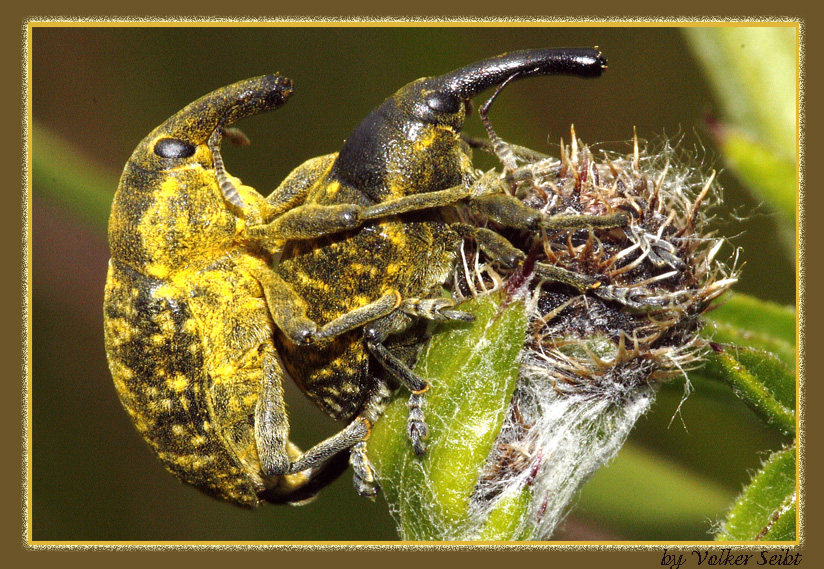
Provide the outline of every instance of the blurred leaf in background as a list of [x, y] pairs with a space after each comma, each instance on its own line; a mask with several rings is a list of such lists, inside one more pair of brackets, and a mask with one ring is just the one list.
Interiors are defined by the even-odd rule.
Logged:
[[685, 34], [711, 82], [719, 107], [719, 116], [710, 119], [713, 133], [726, 161], [757, 198], [766, 202], [780, 214], [780, 224], [790, 255], [795, 253], [795, 227], [798, 203], [798, 186], [797, 175], [799, 132], [798, 128], [799, 62], [798, 27], [791, 26], [735, 27], [685, 27]]
[[[685, 29], [686, 35], [712, 83], [720, 109], [720, 116], [712, 121], [712, 130], [726, 161], [754, 195], [780, 214], [776, 220], [787, 255], [796, 260], [798, 211], [801, 206], [798, 175], [800, 70], [799, 65], [799, 26], [711, 28], [697, 27]], [[736, 393], [771, 427], [793, 438], [796, 434], [797, 378], [796, 350], [797, 320], [793, 311], [755, 298], [736, 297], [714, 317], [718, 328], [717, 341], [734, 342], [726, 345], [717, 344], [704, 372], [728, 382]], [[774, 455], [762, 465], [728, 514], [718, 540], [796, 540], [797, 490], [796, 444], [792, 444]]]

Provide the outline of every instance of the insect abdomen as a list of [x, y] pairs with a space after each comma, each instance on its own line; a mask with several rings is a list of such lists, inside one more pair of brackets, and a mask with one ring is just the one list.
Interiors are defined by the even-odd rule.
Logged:
[[109, 363], [120, 399], [136, 426], [167, 468], [182, 480], [211, 495], [250, 506], [257, 505], [257, 492], [263, 489], [259, 481], [252, 480], [216, 431], [222, 427], [214, 424], [209, 398], [212, 379], [204, 365], [204, 353], [199, 326], [185, 298], [163, 295], [163, 282], [143, 275], [116, 261], [111, 261], [107, 282], [104, 319]]

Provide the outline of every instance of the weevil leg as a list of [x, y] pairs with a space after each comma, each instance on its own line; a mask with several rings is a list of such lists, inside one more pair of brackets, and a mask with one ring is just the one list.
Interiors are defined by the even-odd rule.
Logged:
[[534, 269], [536, 276], [555, 282], [559, 282], [576, 288], [583, 293], [589, 292], [604, 300], [617, 302], [633, 309], [646, 309], [661, 305], [661, 300], [656, 298], [650, 299], [644, 298], [643, 289], [639, 290], [604, 283], [591, 277], [570, 271], [564, 268], [544, 263], [536, 263]]
[[337, 478], [346, 467], [337, 460], [329, 461], [330, 457], [349, 447], [358, 436], [357, 427], [329, 441], [319, 448], [315, 448], [308, 453], [303, 453], [289, 440], [289, 425], [283, 394], [282, 379], [284, 375], [273, 346], [269, 345], [264, 348], [263, 382], [255, 410], [255, 434], [259, 460], [264, 476], [280, 478], [277, 485], [266, 490], [261, 498], [274, 503], [303, 503], [312, 499], [319, 490]]
[[621, 213], [602, 215], [562, 215], [548, 216], [538, 210], [525, 206], [516, 197], [501, 193], [489, 193], [482, 195], [476, 195], [468, 200], [469, 207], [484, 216], [508, 227], [531, 230], [543, 229], [552, 230], [625, 227], [629, 222], [627, 214]]
[[401, 360], [385, 347], [383, 343], [399, 326], [398, 319], [385, 318], [364, 329], [364, 340], [369, 351], [387, 372], [411, 391], [411, 395], [407, 404], [409, 411], [407, 423], [407, 433], [412, 443], [413, 449], [417, 455], [425, 455], [426, 449], [425, 440], [428, 434], [428, 430], [422, 409], [425, 394], [429, 387], [429, 383], [411, 370], [408, 365]]
[[[550, 231], [557, 231], [596, 228], [605, 229], [625, 227], [629, 224], [629, 216], [624, 213], [601, 215], [562, 215], [548, 216], [539, 211], [524, 205], [514, 196], [492, 192], [487, 187], [480, 190], [468, 200], [468, 205], [477, 212], [505, 226], [529, 230], [544, 229]], [[628, 306], [634, 307], [631, 294], [626, 289], [610, 285], [601, 287], [602, 283], [596, 279], [555, 266], [543, 263], [536, 263], [534, 270], [539, 277], [572, 286], [583, 292], [593, 291], [597, 295], [607, 300], [623, 301]], [[473, 237], [483, 251], [493, 259], [500, 261], [507, 267], [511, 267], [524, 258], [524, 254], [512, 245], [503, 237], [487, 229], [477, 228], [464, 224], [452, 224], [453, 228], [461, 235]]]
[[367, 346], [370, 352], [390, 374], [405, 385], [411, 392], [407, 405], [409, 412], [407, 423], [407, 433], [415, 453], [419, 455], [426, 454], [426, 445], [425, 441], [428, 435], [428, 429], [422, 409], [425, 394], [429, 387], [429, 383], [415, 373], [404, 363], [395, 356], [381, 342], [367, 342]]
[[267, 224], [257, 225], [249, 227], [248, 232], [252, 238], [264, 241], [277, 241], [311, 239], [349, 230], [359, 227], [362, 223], [361, 214], [362, 206], [351, 204], [320, 205], [312, 203], [307, 203], [296, 207], [285, 212]]
[[[354, 471], [354, 485], [361, 496], [373, 496], [377, 493], [378, 485], [373, 468], [366, 454], [366, 443], [373, 425], [381, 416], [391, 396], [389, 389], [381, 381], [376, 381], [376, 386], [360, 414], [344, 429], [315, 445], [294, 460], [290, 460], [288, 435], [289, 429], [285, 406], [279, 372], [280, 367], [274, 354], [267, 354], [263, 386], [256, 406], [255, 427], [259, 457], [263, 471], [267, 476], [292, 475], [307, 472], [310, 482], [323, 474], [327, 461], [342, 451], [350, 449], [350, 462]], [[294, 496], [299, 497], [300, 493], [295, 491]]]
[[375, 477], [373, 468], [368, 458], [366, 451], [366, 441], [360, 441], [351, 446], [349, 462], [352, 467], [354, 472], [353, 481], [356, 491], [360, 496], [367, 497], [372, 497], [377, 493], [378, 485]]
[[293, 239], [310, 239], [356, 228], [367, 221], [400, 214], [451, 205], [465, 199], [471, 209], [505, 226], [526, 229], [537, 229], [542, 228], [551, 230], [587, 228], [609, 228], [626, 226], [630, 220], [626, 214], [620, 213], [605, 215], [570, 215], [548, 216], [537, 210], [524, 205], [515, 197], [501, 193], [494, 184], [478, 184], [474, 187], [459, 185], [442, 190], [409, 195], [365, 207], [354, 204], [337, 204], [331, 205], [303, 204], [288, 210], [267, 225], [249, 228], [252, 234], [256, 232], [261, 238], [282, 240]]
[[[308, 160], [293, 170], [265, 200], [260, 207], [261, 213], [258, 222], [247, 227], [247, 232], [250, 237], [267, 244], [288, 239], [310, 238], [351, 228], [357, 224], [351, 213], [354, 208], [350, 206], [338, 207], [325, 207], [318, 211], [312, 211], [313, 207], [305, 203], [310, 192], [315, 185], [331, 167], [338, 154], [333, 153]], [[306, 217], [315, 218], [320, 216], [319, 227], [316, 221], [314, 227], [310, 224], [304, 232], [300, 232], [300, 224]]]
[[470, 313], [458, 310], [452, 310], [456, 303], [451, 299], [442, 297], [440, 298], [407, 298], [402, 301], [399, 308], [404, 313], [421, 318], [439, 322], [454, 320], [469, 322], [474, 321], [474, 316]]
[[412, 392], [407, 403], [407, 407], [409, 412], [407, 423], [407, 435], [412, 442], [413, 450], [417, 455], [424, 455], [426, 452], [426, 440], [428, 436], [428, 428], [426, 424], [425, 417], [422, 408], [428, 384], [426, 389], [416, 392]]
[[[472, 237], [484, 253], [492, 259], [500, 262], [508, 268], [512, 268], [525, 259], [525, 254], [514, 246], [505, 238], [494, 231], [465, 224], [456, 223], [451, 226], [463, 237]], [[600, 283], [590, 277], [573, 272], [563, 268], [543, 263], [536, 263], [534, 269], [535, 274], [540, 278], [562, 283], [572, 286], [582, 292], [586, 292], [598, 288]]]
[[452, 204], [469, 196], [469, 191], [467, 187], [460, 185], [443, 190], [405, 196], [369, 206], [363, 206], [355, 204], [336, 204], [326, 205], [311, 203], [304, 203], [286, 211], [276, 217], [268, 224], [254, 226], [249, 228], [249, 234], [254, 238], [265, 241], [270, 240], [278, 240], [311, 239], [357, 228], [367, 221], [419, 210], [441, 207]]
[[[471, 200], [470, 205], [474, 205], [481, 213], [505, 225], [526, 229], [569, 230], [591, 228], [604, 228], [625, 227], [629, 222], [629, 218], [623, 213], [599, 216], [595, 215], [569, 215], [545, 216], [539, 212], [523, 205], [516, 198], [502, 194], [488, 194]], [[584, 293], [590, 292], [604, 300], [618, 302], [630, 308], [641, 309], [659, 306], [662, 300], [654, 298], [645, 298], [642, 291], [604, 283], [591, 277], [556, 266], [538, 262], [534, 267], [535, 274], [540, 278], [569, 285]], [[452, 228], [463, 237], [472, 237], [486, 255], [510, 268], [515, 266], [525, 258], [524, 253], [513, 246], [507, 239], [493, 231], [461, 223], [453, 223]]]
[[407, 433], [416, 454], [425, 455], [428, 430], [422, 408], [429, 383], [411, 370], [407, 364], [388, 349], [384, 344], [389, 336], [406, 330], [411, 324], [413, 318], [421, 318], [441, 322], [450, 320], [468, 322], [474, 321], [474, 315], [465, 311], [453, 310], [455, 303], [452, 299], [440, 297], [436, 298], [407, 298], [402, 301], [398, 311], [386, 317], [375, 321], [364, 329], [363, 335], [367, 348], [384, 369], [411, 392], [407, 405], [409, 412], [407, 423]]
[[286, 472], [290, 474], [313, 468], [319, 465], [338, 452], [352, 447], [357, 443], [365, 440], [369, 435], [371, 428], [371, 422], [359, 415], [347, 426], [336, 434], [315, 445], [308, 450], [299, 458], [290, 464]]
[[346, 449], [350, 449], [350, 462], [354, 471], [354, 484], [359, 496], [373, 497], [378, 492], [378, 483], [372, 466], [366, 452], [366, 442], [371, 432], [372, 425], [381, 417], [391, 397], [391, 392], [382, 381], [375, 380], [375, 386], [362, 410], [346, 428], [312, 447], [299, 458], [291, 464], [288, 470], [289, 475], [309, 469], [314, 469], [326, 462], [329, 458]]
[[319, 326], [307, 316], [307, 307], [305, 302], [284, 279], [273, 271], [257, 271], [254, 276], [261, 283], [270, 313], [276, 325], [294, 344], [307, 345], [319, 340], [328, 339], [361, 327], [392, 312], [401, 305], [401, 299], [399, 293], [393, 291], [385, 294], [376, 301], [346, 313], [322, 326]]
[[261, 241], [283, 241], [293, 239], [311, 239], [356, 228], [368, 219], [372, 219], [364, 206], [343, 203], [337, 204], [326, 204], [306, 203], [307, 197], [332, 166], [337, 156], [335, 153], [308, 160], [290, 173], [287, 177], [266, 199], [261, 224], [251, 226], [247, 229], [250, 236]]
[[[354, 473], [354, 485], [358, 494], [365, 497], [372, 497], [377, 493], [379, 486], [374, 471], [367, 454], [367, 437], [352, 446], [350, 453], [350, 460]], [[362, 410], [359, 417], [368, 422], [370, 426], [377, 422], [382, 415], [391, 398], [392, 393], [388, 386], [381, 380], [376, 379], [372, 392]]]
[[442, 190], [409, 195], [389, 200], [364, 208], [362, 215], [363, 220], [370, 220], [415, 211], [451, 205], [470, 196], [470, 188], [461, 184]]
[[284, 474], [288, 472], [290, 463], [289, 454], [287, 449], [289, 433], [289, 426], [281, 378], [284, 374], [273, 348], [269, 346], [264, 356], [264, 365], [263, 382], [255, 410], [255, 434], [259, 458], [263, 472], [269, 476]]
[[544, 263], [536, 263], [534, 269], [535, 274], [540, 278], [565, 284], [573, 287], [582, 292], [586, 292], [592, 290], [597, 289], [601, 283], [591, 277], [570, 271], [564, 268]]
[[313, 186], [331, 167], [338, 154], [333, 153], [308, 160], [293, 170], [270, 195], [266, 198], [266, 202], [269, 206], [264, 217], [264, 222], [269, 222], [279, 215], [303, 204], [309, 191]]
[[314, 337], [318, 339], [329, 339], [360, 327], [389, 314], [401, 305], [401, 295], [394, 291], [382, 296], [376, 301], [364, 306], [350, 311], [333, 320], [319, 328]]
[[[328, 459], [321, 465], [311, 470], [311, 477], [303, 476], [307, 481], [300, 485], [292, 488], [285, 488], [281, 486], [265, 490], [257, 495], [260, 499], [273, 504], [281, 504], [302, 505], [312, 501], [319, 492], [337, 479], [349, 467], [348, 453], [342, 451]], [[301, 454], [298, 449], [294, 447], [298, 451], [293, 455], [298, 458]], [[299, 473], [290, 477], [298, 477], [304, 473]]]
[[525, 259], [525, 254], [514, 246], [503, 236], [491, 230], [462, 223], [454, 223], [450, 226], [462, 237], [470, 237], [475, 240], [479, 247], [489, 258], [502, 263], [505, 267], [512, 268]]
[[294, 172], [266, 202], [279, 204], [270, 217], [274, 218], [270, 223], [248, 228], [251, 236], [264, 240], [310, 239], [357, 228], [367, 221], [422, 210], [447, 206], [466, 199], [470, 208], [503, 225], [517, 228], [532, 229], [608, 228], [626, 226], [629, 218], [623, 213], [607, 215], [579, 215], [547, 216], [537, 210], [525, 206], [516, 198], [500, 192], [499, 188], [488, 180], [475, 186], [459, 185], [442, 190], [409, 195], [365, 207], [355, 204], [343, 204], [323, 205], [302, 202], [308, 189], [329, 165], [334, 155], [318, 158], [316, 164], [306, 166], [306, 171]]
[[[325, 205], [305, 202], [309, 193], [331, 168], [338, 154], [334, 153], [308, 160], [290, 173], [287, 177], [266, 199], [261, 209], [261, 222], [246, 228], [250, 237], [264, 243], [273, 243], [293, 239], [311, 239], [357, 228], [367, 221], [408, 212], [449, 205], [467, 197], [469, 193], [467, 186], [459, 185], [443, 190], [400, 197], [369, 206], [353, 204], [337, 204]], [[220, 159], [218, 143], [210, 145], [218, 161]], [[231, 194], [233, 187], [224, 174], [224, 178], [228, 183], [225, 190]]]
[[281, 474], [291, 475], [305, 471], [318, 469], [331, 458], [346, 449], [350, 449], [350, 463], [353, 467], [355, 487], [361, 496], [375, 496], [378, 487], [373, 468], [366, 455], [366, 441], [371, 431], [372, 422], [362, 415], [358, 415], [347, 427], [330, 437], [312, 447], [296, 460], [289, 465]]

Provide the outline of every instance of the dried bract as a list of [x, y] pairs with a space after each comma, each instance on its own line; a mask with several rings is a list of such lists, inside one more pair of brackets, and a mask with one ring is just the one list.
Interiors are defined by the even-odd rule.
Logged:
[[[736, 281], [737, 270], [716, 258], [725, 241], [708, 232], [709, 212], [720, 199], [714, 172], [707, 176], [678, 156], [676, 147], [667, 143], [655, 153], [642, 149], [636, 137], [628, 154], [594, 152], [577, 140], [573, 130], [571, 146], [561, 145], [560, 159], [537, 157], [534, 152], [513, 151], [522, 161], [500, 177], [508, 190], [525, 204], [550, 216], [629, 214], [627, 227], [518, 231], [493, 226], [526, 254], [526, 261], [516, 269], [480, 263], [481, 255], [466, 246], [454, 281], [457, 294], [469, 297], [504, 285], [511, 296], [525, 298], [530, 311], [530, 324], [521, 363], [521, 376], [506, 420], [473, 496], [471, 510], [481, 519], [507, 494], [531, 488], [533, 499], [518, 533], [534, 539], [547, 539], [561, 520], [572, 497], [591, 474], [616, 454], [635, 422], [650, 406], [657, 385], [675, 375], [685, 375], [699, 364], [706, 344], [699, 336], [704, 311]], [[574, 280], [557, 277], [574, 273]]]

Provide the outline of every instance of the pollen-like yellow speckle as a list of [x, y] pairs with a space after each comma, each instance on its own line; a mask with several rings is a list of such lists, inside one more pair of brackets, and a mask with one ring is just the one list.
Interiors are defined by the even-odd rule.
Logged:
[[149, 427], [142, 417], [136, 415], [132, 415], [133, 422], [137, 430], [141, 433], [146, 433]]
[[401, 248], [405, 248], [407, 241], [407, 237], [405, 233], [401, 231], [396, 230], [395, 228], [391, 228], [386, 232], [387, 236], [392, 244], [396, 247]]
[[298, 277], [303, 287], [309, 288], [313, 288], [317, 290], [321, 290], [325, 292], [328, 292], [332, 290], [332, 286], [330, 284], [318, 279], [313, 278], [309, 276], [304, 273], [298, 273]]
[[413, 146], [415, 151], [421, 153], [425, 153], [428, 148], [433, 145], [436, 140], [437, 136], [437, 132], [433, 129], [426, 129], [422, 134], [415, 142]]
[[326, 367], [324, 368], [320, 368], [316, 373], [317, 377], [323, 379], [330, 377], [333, 375], [334, 371], [331, 367]]
[[199, 455], [194, 457], [192, 461], [192, 467], [197, 469], [201, 469], [205, 468], [215, 461], [216, 457], [212, 455]]
[[169, 388], [170, 389], [175, 392], [181, 392], [186, 389], [189, 383], [186, 377], [182, 374], [178, 373], [174, 377], [167, 379], [166, 383]]
[[333, 181], [326, 186], [326, 197], [331, 199], [335, 197], [339, 191], [341, 185], [337, 181]]
[[353, 306], [361, 307], [366, 305], [370, 303], [371, 299], [363, 295], [357, 295], [352, 298]]
[[233, 376], [236, 369], [232, 362], [215, 366], [214, 373], [214, 381], [215, 385], [220, 385], [233, 380]]
[[197, 322], [194, 318], [190, 318], [185, 321], [183, 328], [184, 332], [190, 334], [194, 334], [197, 330]]
[[146, 269], [148, 275], [159, 279], [163, 279], [168, 277], [170, 271], [168, 265], [161, 263], [150, 263]]

